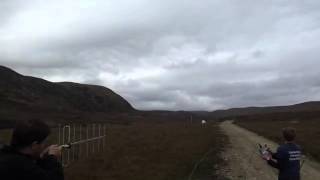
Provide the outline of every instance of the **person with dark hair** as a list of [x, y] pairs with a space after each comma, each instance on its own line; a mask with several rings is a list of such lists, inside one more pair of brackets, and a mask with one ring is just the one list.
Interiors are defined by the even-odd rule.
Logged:
[[277, 149], [276, 153], [273, 153], [270, 149], [269, 151], [269, 155], [263, 157], [267, 162], [269, 165], [279, 170], [279, 173], [278, 180], [300, 180], [300, 168], [301, 150], [300, 146], [294, 143], [295, 138], [296, 136], [296, 132], [294, 128], [289, 127], [282, 129], [282, 134], [285, 141], [285, 143], [279, 146]]
[[48, 125], [43, 122], [39, 120], [30, 120], [26, 121], [19, 121], [13, 130], [11, 141], [9, 146], [4, 146], [0, 151], [0, 178], [7, 180], [20, 180], [24, 179], [41, 180], [64, 180], [63, 170], [62, 166], [58, 159], [61, 155], [61, 149], [58, 145], [54, 145], [46, 146], [46, 140], [50, 133], [50, 129]]

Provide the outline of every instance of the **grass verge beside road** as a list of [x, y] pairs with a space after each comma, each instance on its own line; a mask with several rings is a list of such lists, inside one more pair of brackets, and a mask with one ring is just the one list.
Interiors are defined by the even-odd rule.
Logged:
[[250, 120], [242, 119], [235, 122], [238, 125], [274, 141], [278, 143], [283, 143], [282, 134], [282, 128], [290, 126], [296, 128], [297, 132], [297, 142], [302, 148], [305, 154], [320, 162], [320, 153], [319, 155], [320, 149], [320, 119], [296, 120], [271, 120], [262, 119], [264, 120], [251, 118]]

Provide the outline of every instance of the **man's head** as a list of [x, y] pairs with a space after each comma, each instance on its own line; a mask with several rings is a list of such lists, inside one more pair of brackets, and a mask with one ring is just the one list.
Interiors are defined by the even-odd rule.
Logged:
[[288, 142], [294, 141], [294, 140], [296, 136], [296, 130], [294, 128], [290, 127], [287, 127], [283, 129], [282, 132], [284, 139]]
[[27, 150], [30, 155], [37, 157], [38, 157], [43, 150], [44, 150], [45, 146], [44, 142], [50, 133], [50, 129], [48, 125], [41, 121], [36, 119], [32, 119], [32, 120], [21, 121], [17, 122], [17, 123], [13, 131], [11, 142], [11, 147], [19, 151], [23, 150]]

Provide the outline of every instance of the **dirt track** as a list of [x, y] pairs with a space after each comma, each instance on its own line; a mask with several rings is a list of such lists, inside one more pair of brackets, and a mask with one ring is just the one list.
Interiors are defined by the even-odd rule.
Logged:
[[[275, 150], [278, 145], [275, 143], [254, 133], [249, 131], [234, 124], [230, 121], [224, 121], [220, 126], [222, 130], [226, 133], [230, 140], [230, 145], [227, 149], [223, 156], [228, 164], [228, 168], [222, 173], [230, 179], [235, 180], [241, 180], [245, 179], [250, 180], [268, 180], [277, 179], [277, 170], [272, 168], [266, 164], [266, 162], [261, 159], [257, 150], [257, 143], [267, 144], [271, 149]], [[320, 165], [308, 159], [307, 158], [302, 168], [302, 180], [313, 180], [320, 179]]]

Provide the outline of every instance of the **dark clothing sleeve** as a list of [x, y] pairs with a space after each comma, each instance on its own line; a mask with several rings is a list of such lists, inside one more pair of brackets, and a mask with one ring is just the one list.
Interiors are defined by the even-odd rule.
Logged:
[[272, 153], [272, 159], [267, 161], [268, 164], [273, 167], [278, 169], [279, 173], [278, 180], [300, 180], [300, 166], [301, 148], [297, 145], [293, 143], [287, 143], [278, 147], [276, 153]]
[[284, 162], [286, 158], [286, 154], [280, 147], [278, 148], [276, 153], [272, 153], [272, 159], [267, 161], [269, 165], [280, 170], [283, 169], [284, 165]]
[[48, 155], [37, 161], [33, 159], [33, 157], [28, 155], [19, 153], [9, 146], [6, 146], [2, 149], [0, 149], [0, 179], [9, 180], [21, 180], [25, 179], [29, 180], [64, 180], [63, 168], [61, 164], [54, 155]]
[[29, 163], [24, 166], [23, 165], [23, 170], [28, 177], [27, 179], [41, 180], [64, 180], [63, 169], [60, 163], [58, 162], [56, 157], [51, 155], [52, 156], [45, 156], [43, 159], [39, 160], [35, 163], [29, 164], [31, 163]]
[[269, 151], [272, 156], [272, 159], [277, 159], [277, 154], [271, 151]]
[[279, 169], [279, 166], [277, 162], [271, 159], [267, 161], [268, 164], [274, 168]]

